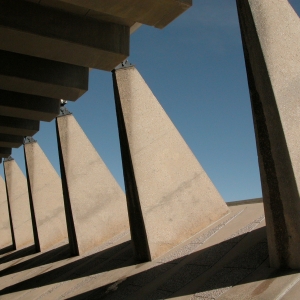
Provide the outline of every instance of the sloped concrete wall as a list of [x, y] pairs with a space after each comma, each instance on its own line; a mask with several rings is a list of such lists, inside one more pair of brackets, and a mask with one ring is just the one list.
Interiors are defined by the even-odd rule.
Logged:
[[93, 248], [102, 244], [110, 239], [114, 236], [129, 228], [127, 211], [126, 206], [126, 199], [124, 193], [81, 128], [72, 114], [57, 118], [57, 134], [60, 158], [61, 172], [67, 216], [67, 221], [69, 236], [72, 252], [75, 255], [81, 255]]
[[31, 197], [33, 208], [38, 240], [38, 251], [46, 251], [56, 244], [67, 239], [68, 235], [67, 233], [66, 220], [63, 198], [62, 187], [60, 178], [48, 159], [36, 141], [24, 144], [24, 150], [28, 182], [29, 196]]
[[[147, 85], [137, 70], [133, 67], [118, 69], [113, 72], [115, 94], [122, 154], [123, 165], [126, 187], [129, 214], [134, 228], [130, 229], [137, 232], [132, 234], [137, 248], [136, 253], [144, 253], [139, 256], [139, 260], [147, 260], [156, 258], [176, 246], [228, 213], [227, 206], [209, 178]], [[143, 246], [140, 242], [144, 233], [143, 239]], [[149, 252], [147, 257], [147, 246], [148, 242]], [[140, 229], [144, 226], [144, 232]]]
[[33, 235], [32, 222], [30, 208], [28, 193], [27, 182], [25, 177], [15, 160], [3, 161], [5, 174], [8, 199], [10, 207], [15, 241], [16, 250], [34, 244], [34, 239]]

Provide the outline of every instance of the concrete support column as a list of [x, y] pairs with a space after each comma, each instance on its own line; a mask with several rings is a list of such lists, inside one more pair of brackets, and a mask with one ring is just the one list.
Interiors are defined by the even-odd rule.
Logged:
[[228, 208], [211, 181], [171, 121], [135, 67], [130, 66], [113, 71], [113, 79], [122, 158], [131, 233], [137, 257], [141, 261], [146, 261], [157, 258], [211, 224], [229, 212]]
[[32, 223], [29, 200], [28, 194], [27, 183], [26, 179], [21, 170], [13, 158], [10, 157], [3, 162], [5, 175], [6, 187], [8, 201], [10, 210], [12, 225], [14, 236], [14, 243], [15, 249], [19, 249], [34, 244], [34, 240], [32, 227]]
[[56, 124], [61, 173], [67, 221], [68, 232], [71, 250], [72, 255], [81, 255], [93, 248], [109, 240], [113, 237], [129, 228], [125, 195], [85, 134], [77, 122], [73, 115], [64, 108], [63, 107], [61, 116], [57, 117]]
[[5, 187], [5, 183], [2, 177], [0, 177], [0, 250], [4, 248], [12, 245], [13, 243], [12, 237], [13, 233], [11, 229], [10, 223], [10, 219], [8, 207], [6, 191]]
[[300, 180], [300, 141], [299, 137], [300, 123], [300, 103], [299, 99], [300, 91], [300, 21], [298, 16], [290, 5], [287, 0], [237, 0], [237, 5], [239, 16], [252, 106], [259, 162], [266, 219], [270, 261], [271, 267], [294, 268], [300, 268], [300, 200], [299, 196]]
[[65, 240], [67, 241], [67, 231], [62, 189], [61, 181], [57, 173], [36, 141], [33, 138], [27, 137], [24, 143], [24, 151], [26, 166], [29, 199], [32, 207], [32, 215], [34, 227], [36, 251], [44, 251], [48, 250], [56, 244]]

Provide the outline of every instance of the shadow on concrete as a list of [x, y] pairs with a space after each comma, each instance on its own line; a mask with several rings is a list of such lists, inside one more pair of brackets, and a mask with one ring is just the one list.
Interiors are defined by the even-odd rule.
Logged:
[[[73, 280], [79, 278], [112, 270], [117, 268], [134, 264], [133, 254], [133, 250], [131, 245], [131, 241], [128, 241], [97, 253], [83, 258], [78, 257], [78, 259], [68, 263], [69, 260], [66, 260], [66, 264], [62, 266], [16, 284], [8, 287], [0, 291], [0, 295], [3, 295], [16, 292], [29, 290], [30, 289], [42, 287], [50, 284], [59, 283], [66, 280]], [[33, 265], [41, 265], [42, 261], [38, 257], [31, 259], [31, 264], [25, 264], [23, 269], [31, 269]], [[41, 261], [41, 263], [36, 263], [35, 260]], [[18, 268], [19, 273], [23, 268]]]
[[0, 258], [0, 264], [4, 263], [17, 259], [22, 258], [29, 255], [36, 253], [34, 244], [30, 246], [19, 250], [16, 250], [11, 253]]
[[14, 250], [14, 246], [12, 245], [10, 245], [1, 249], [0, 250], [0, 255], [1, 255], [5, 254]]

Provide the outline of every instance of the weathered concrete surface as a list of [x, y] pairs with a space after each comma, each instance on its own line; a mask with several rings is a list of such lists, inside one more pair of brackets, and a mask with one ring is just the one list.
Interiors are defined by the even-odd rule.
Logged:
[[0, 14], [0, 23], [1, 49], [24, 54], [77, 65], [110, 71], [121, 62], [129, 55], [129, 40], [130, 36], [129, 27], [113, 23], [87, 18], [85, 13], [83, 16], [61, 11], [50, 8], [23, 1], [14, 1], [0, 0], [1, 9]]
[[114, 86], [124, 174], [132, 237], [136, 250], [137, 257], [141, 260], [153, 259], [163, 254], [192, 236], [197, 232], [205, 228], [229, 212], [227, 206], [209, 178], [177, 130], [137, 70], [133, 66], [113, 71]]
[[1, 116], [0, 121], [0, 133], [16, 135], [21, 136], [31, 136], [35, 134], [39, 129], [39, 121], [35, 120], [30, 120], [21, 118], [17, 118], [5, 116]]
[[24, 150], [28, 183], [29, 199], [31, 201], [33, 210], [32, 212], [32, 216], [35, 220], [34, 232], [36, 233], [35, 240], [37, 251], [46, 251], [55, 245], [67, 238], [66, 218], [65, 214], [63, 198], [62, 187], [60, 178], [55, 170], [40, 147], [37, 142], [24, 143]]
[[286, 0], [238, 0], [237, 3], [244, 49], [257, 143], [264, 202], [267, 224], [268, 239], [270, 255], [270, 262], [272, 267], [281, 267], [300, 268], [300, 199], [299, 195], [300, 183], [300, 141], [298, 137], [300, 126], [300, 104], [299, 100], [300, 88], [299, 78], [300, 74], [300, 21], [298, 16]]
[[53, 98], [59, 99], [76, 100], [88, 90], [88, 78], [89, 68], [69, 64], [50, 60], [6, 51], [0, 50], [0, 89], [16, 92]]
[[0, 133], [0, 147], [8, 147], [17, 148], [21, 146], [23, 142], [23, 137], [21, 136], [5, 134]]
[[0, 238], [0, 250], [11, 245], [12, 245], [12, 238], [11, 231], [9, 214], [8, 207], [5, 183], [2, 177], [0, 175]]
[[54, 119], [59, 113], [60, 105], [61, 100], [51, 98], [32, 95], [13, 92], [10, 91], [0, 90], [0, 102], [1, 116], [8, 116], [32, 120], [46, 121], [50, 121]]
[[25, 177], [21, 170], [14, 159], [3, 162], [5, 175], [7, 193], [10, 209], [12, 220], [15, 241], [15, 245], [16, 249], [18, 249], [34, 244], [33, 232], [32, 227], [32, 223], [28, 193], [27, 182]]
[[57, 135], [60, 159], [62, 180], [67, 218], [67, 222], [71, 251], [73, 255], [82, 255], [92, 248], [105, 242], [129, 227], [125, 195], [90, 142], [85, 134], [73, 116], [74, 115], [65, 115], [57, 118]]

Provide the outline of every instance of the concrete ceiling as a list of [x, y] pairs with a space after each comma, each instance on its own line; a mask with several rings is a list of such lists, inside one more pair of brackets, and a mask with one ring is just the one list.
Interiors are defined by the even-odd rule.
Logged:
[[2, 157], [8, 157], [11, 153], [11, 148], [16, 148], [22, 145], [24, 136], [33, 136], [39, 129], [39, 121], [51, 121], [59, 114], [60, 106], [60, 99], [75, 101], [88, 90], [88, 82], [89, 68], [93, 68], [110, 71], [129, 56], [130, 34], [136, 30], [142, 23], [162, 29], [192, 5], [192, 0], [34, 0], [0, 0], [0, 123], [0, 162]]

